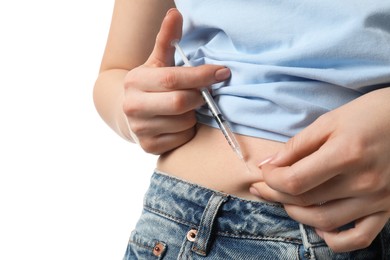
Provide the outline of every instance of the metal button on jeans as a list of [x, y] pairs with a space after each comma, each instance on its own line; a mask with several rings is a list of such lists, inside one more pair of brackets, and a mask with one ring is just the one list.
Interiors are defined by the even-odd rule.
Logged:
[[153, 250], [153, 254], [158, 257], [159, 256], [164, 252], [165, 246], [165, 245], [161, 243], [157, 243], [154, 247]]
[[193, 229], [191, 229], [187, 234], [187, 236], [186, 236], [189, 241], [194, 242], [197, 234], [197, 230]]

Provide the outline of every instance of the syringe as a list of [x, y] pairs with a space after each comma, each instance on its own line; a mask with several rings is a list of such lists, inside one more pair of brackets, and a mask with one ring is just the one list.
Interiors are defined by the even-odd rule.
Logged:
[[[216, 103], [215, 102], [207, 88], [205, 87], [200, 90], [200, 91], [212, 114], [214, 118], [218, 124], [228, 143], [233, 150], [241, 160], [245, 162], [241, 149], [238, 142], [235, 137], [227, 120], [225, 119]], [[172, 42], [172, 44], [176, 49], [183, 60], [185, 66], [191, 67], [192, 66], [189, 61], [181, 47], [179, 45], [177, 40]]]

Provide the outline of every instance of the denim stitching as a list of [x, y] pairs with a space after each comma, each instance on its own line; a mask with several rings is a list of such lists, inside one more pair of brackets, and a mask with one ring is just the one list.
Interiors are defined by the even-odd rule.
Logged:
[[177, 218], [164, 212], [157, 210], [148, 206], [144, 205], [144, 209], [151, 212], [174, 221], [178, 223], [192, 227], [194, 227], [198, 228], [198, 225], [194, 224], [195, 223], [188, 222], [182, 219]]
[[129, 240], [129, 243], [133, 244], [139, 247], [149, 250], [153, 249], [152, 248], [143, 244], [137, 242], [133, 240]]
[[227, 232], [217, 232], [217, 235], [232, 238], [236, 238], [260, 240], [279, 241], [286, 242], [290, 242], [294, 244], [300, 244], [303, 242], [299, 239], [298, 239], [287, 237], [283, 237], [259, 236], [241, 235], [234, 234]]
[[165, 178], [165, 177], [189, 186], [194, 188], [198, 188], [208, 193], [215, 193], [228, 196], [232, 200], [248, 203], [250, 203], [264, 205], [275, 206], [273, 207], [283, 208], [282, 204], [278, 203], [268, 202], [256, 201], [244, 199], [237, 197], [233, 195], [227, 194], [201, 186], [197, 184], [190, 183], [180, 179], [163, 173], [159, 171], [154, 171], [155, 174]]
[[[282, 237], [260, 236], [238, 235], [233, 233], [227, 232], [217, 232], [217, 236], [218, 235], [226, 237], [237, 238], [247, 239], [246, 238], [258, 240], [282, 241], [296, 243], [301, 243], [302, 241], [298, 239], [290, 238], [286, 237]], [[147, 206], [144, 206], [145, 210], [150, 211], [148, 212], [154, 213], [161, 216], [174, 221], [180, 224], [181, 224], [198, 229], [199, 227], [198, 225], [190, 222], [185, 221], [181, 219], [177, 218], [165, 213]], [[319, 246], [322, 244], [318, 244]]]

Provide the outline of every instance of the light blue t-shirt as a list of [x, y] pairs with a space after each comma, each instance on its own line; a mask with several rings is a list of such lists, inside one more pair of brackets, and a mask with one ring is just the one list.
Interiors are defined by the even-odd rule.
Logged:
[[[279, 141], [286, 141], [311, 123], [321, 115], [346, 103], [372, 90], [390, 86], [390, 0], [284, 0], [176, 0], [176, 5], [184, 18], [183, 35], [181, 46], [194, 66], [205, 64], [220, 64], [231, 68], [232, 74], [230, 81], [213, 86], [213, 96], [225, 117], [232, 125], [233, 131], [241, 134]], [[218, 128], [207, 108], [198, 109], [198, 121]]]

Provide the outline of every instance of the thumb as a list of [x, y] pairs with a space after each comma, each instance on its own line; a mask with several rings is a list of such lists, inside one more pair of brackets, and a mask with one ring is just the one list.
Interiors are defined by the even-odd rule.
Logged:
[[175, 48], [171, 45], [172, 41], [181, 39], [183, 19], [180, 13], [177, 9], [173, 8], [167, 11], [167, 13], [161, 25], [160, 30], [157, 36], [154, 48], [151, 54], [146, 63], [146, 65], [157, 66], [159, 67], [172, 66], [174, 65], [174, 56]]

